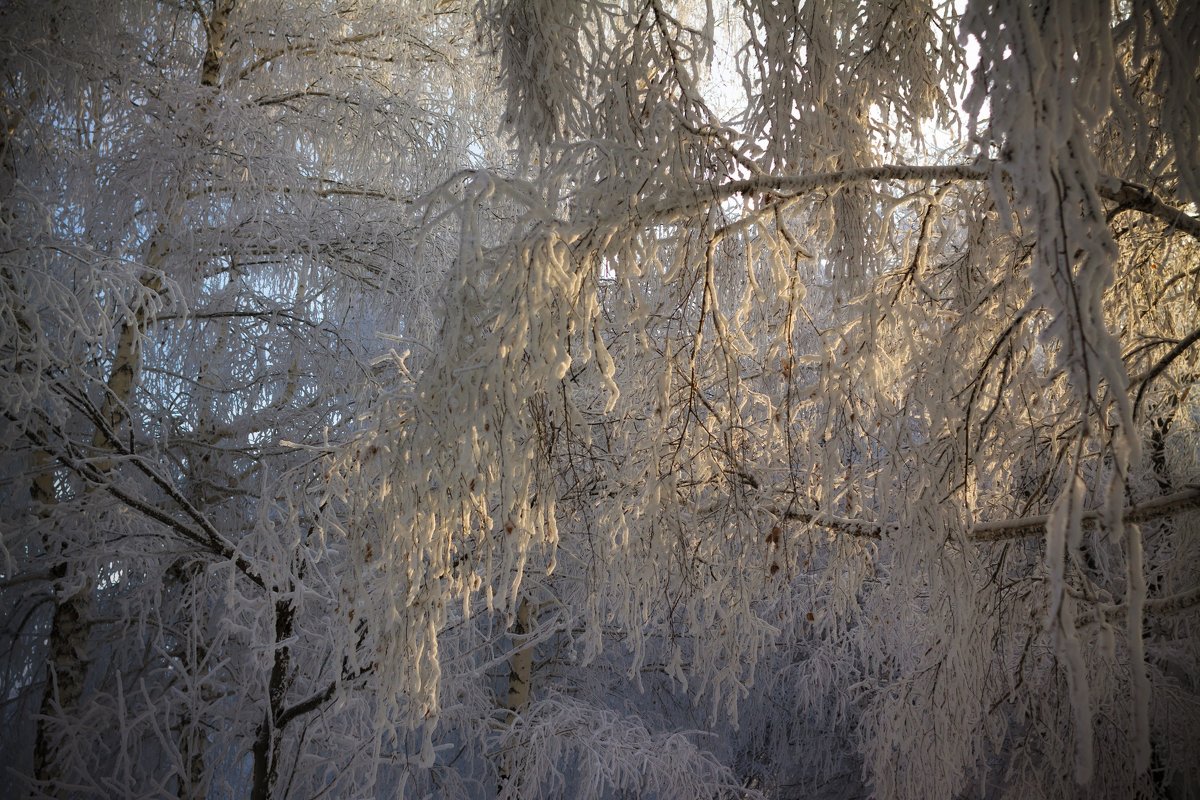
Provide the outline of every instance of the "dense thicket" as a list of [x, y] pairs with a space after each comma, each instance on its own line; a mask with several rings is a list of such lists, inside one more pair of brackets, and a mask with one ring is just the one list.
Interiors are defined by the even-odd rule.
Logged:
[[37, 796], [336, 797], [1200, 797], [1200, 442], [1200, 327], [1200, 5], [1162, 0], [998, 2], [547, 0], [121, 2], [102, 15], [91, 2], [14, 2], [0, 8], [0, 567], [2, 792]]

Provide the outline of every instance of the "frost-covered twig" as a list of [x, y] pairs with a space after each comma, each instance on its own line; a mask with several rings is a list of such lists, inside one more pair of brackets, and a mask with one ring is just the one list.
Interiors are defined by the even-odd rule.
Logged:
[[1134, 405], [1134, 413], [1136, 414], [1140, 406], [1145, 393], [1151, 382], [1156, 378], [1176, 359], [1200, 339], [1200, 328], [1197, 328], [1175, 344], [1170, 351], [1161, 358], [1146, 372], [1142, 375], [1137, 377], [1134, 382], [1140, 384]]
[[899, 530], [897, 526], [844, 518], [818, 511], [790, 508], [775, 509], [776, 514], [786, 520], [799, 522], [826, 529], [839, 534], [880, 540], [884, 533], [893, 533]]

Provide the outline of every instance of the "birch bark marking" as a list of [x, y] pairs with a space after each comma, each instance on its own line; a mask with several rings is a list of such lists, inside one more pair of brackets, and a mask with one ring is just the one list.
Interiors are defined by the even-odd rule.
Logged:
[[[86, 575], [77, 591], [68, 597], [57, 597], [49, 637], [48, 672], [36, 731], [33, 774], [36, 783], [49, 787], [61, 776], [53, 752], [53, 721], [70, 715], [82, 699], [87, 669], [87, 637], [92, 601], [92, 579]], [[146, 306], [140, 303], [132, 318], [121, 324], [102, 406], [95, 423], [92, 445], [99, 452], [112, 450], [117, 443], [122, 427], [130, 418], [129, 409], [141, 364], [141, 337], [147, 318]], [[236, 0], [217, 0], [205, 25], [207, 36], [206, 49], [201, 72], [201, 85], [212, 88], [218, 85], [229, 16]], [[141, 282], [143, 287], [158, 295], [164, 288], [162, 266], [169, 249], [168, 238], [169, 226], [182, 211], [177, 202], [151, 236], [146, 258], [147, 271]], [[52, 474], [47, 471], [38, 475], [31, 491], [41, 503], [54, 502]], [[76, 581], [68, 581], [73, 567], [63, 553], [51, 569], [52, 580], [59, 585], [73, 585]], [[108, 472], [114, 467], [110, 459], [102, 459], [95, 463], [100, 472]]]
[[[56, 600], [50, 636], [46, 683], [39, 710], [40, 717], [36, 729], [34, 749], [34, 777], [38, 782], [55, 778], [53, 747], [54, 738], [51, 721], [59, 717], [61, 710], [75, 707], [82, 693], [86, 671], [87, 603], [78, 599], [91, 587], [86, 585], [77, 595]], [[44, 520], [50, 516], [50, 511], [58, 500], [54, 488], [53, 461], [47, 453], [36, 449], [34, 456], [36, 472], [30, 490], [37, 514]], [[51, 585], [62, 586], [69, 573], [68, 561], [60, 560], [50, 568]]]
[[[50, 632], [46, 683], [41, 704], [35, 742], [34, 777], [36, 782], [47, 786], [61, 777], [52, 748], [54, 722], [69, 716], [78, 706], [83, 696], [87, 670], [88, 651], [87, 640], [91, 614], [93, 581], [91, 575], [77, 576], [76, 571], [89, 567], [70, 562], [65, 546], [61, 544], [50, 573], [57, 594]], [[121, 327], [100, 413], [95, 420], [92, 445], [97, 453], [111, 451], [116, 446], [122, 427], [129, 418], [129, 403], [135, 387], [141, 359], [141, 334], [146, 322], [145, 306], [140, 306], [131, 321], [126, 321]], [[55, 502], [52, 466], [48, 462], [35, 479], [31, 493], [35, 500], [46, 506]], [[155, 293], [162, 290], [161, 274], [155, 269], [141, 283]], [[161, 240], [157, 238], [151, 245], [148, 261], [152, 267], [162, 259]], [[108, 473], [114, 468], [111, 458], [100, 458], [94, 463], [99, 473]], [[69, 596], [61, 593], [69, 586], [76, 588]]]
[[[528, 704], [531, 690], [531, 677], [534, 647], [531, 641], [519, 646], [510, 659], [510, 670], [507, 706], [510, 722]], [[527, 598], [523, 598], [519, 604], [513, 628], [514, 638], [522, 637], [532, 632], [532, 606]]]
[[[206, 769], [206, 751], [203, 720], [190, 718], [190, 714], [184, 717], [180, 726], [180, 749], [185, 772], [180, 777], [180, 795], [189, 798], [204, 798], [207, 792], [204, 777]], [[214, 0], [212, 15], [205, 21], [206, 49], [202, 64], [200, 84], [204, 87], [214, 88], [219, 85], [220, 73], [229, 19], [235, 5], [235, 0]], [[216, 345], [201, 367], [198, 383], [203, 392], [211, 367], [211, 355], [218, 353], [224, 348], [229, 326], [223, 323]], [[198, 434], [203, 435], [206, 429], [214, 427], [207, 396], [200, 410]], [[197, 570], [180, 573], [180, 582], [186, 585], [197, 577]], [[199, 509], [203, 507], [203, 498], [198, 496], [192, 499]], [[240, 277], [236, 267], [231, 274], [231, 281], [236, 281]], [[182, 659], [186, 665], [189, 653], [185, 653]], [[160, 287], [149, 287], [161, 291]]]
[[[56, 597], [49, 639], [48, 671], [35, 742], [34, 777], [36, 782], [52, 782], [59, 777], [52, 753], [52, 720], [69, 716], [78, 705], [83, 695], [87, 668], [87, 635], [91, 614], [93, 581], [91, 576], [73, 577], [73, 572], [82, 567], [70, 563], [65, 548], [60, 546], [58, 560], [51, 568], [51, 577], [56, 586], [77, 586], [72, 595]], [[147, 308], [141, 303], [131, 319], [121, 325], [100, 411], [93, 421], [92, 447], [99, 454], [114, 450], [130, 417], [129, 409], [141, 364], [141, 337], [147, 321]], [[147, 272], [140, 283], [155, 295], [164, 289], [161, 268], [168, 247], [165, 243], [166, 226], [159, 224], [151, 240], [146, 258]], [[44, 502], [53, 502], [53, 478], [38, 474], [34, 488]], [[93, 463], [98, 473], [107, 474], [115, 468], [111, 458], [100, 457]]]
[[[85, 676], [87, 622], [83, 609], [69, 598], [64, 600], [56, 599], [50, 635], [46, 682], [39, 708], [39, 718], [35, 731], [33, 773], [36, 780], [45, 780], [52, 776], [53, 754], [53, 740], [49, 722], [60, 708], [74, 706], [81, 694]], [[36, 515], [46, 523], [56, 502], [53, 456], [37, 447], [32, 454], [33, 478], [30, 487], [30, 496]], [[0, 108], [3, 123], [0, 127], [0, 175], [4, 180], [0, 187], [0, 200], [6, 200], [18, 181], [10, 136], [19, 123], [17, 112], [5, 106]], [[68, 563], [61, 558], [49, 569], [51, 586], [62, 587], [68, 575]], [[0, 201], [0, 223], [7, 227], [15, 217], [11, 204]], [[53, 545], [44, 538], [44, 546], [48, 552]]]
[[[531, 640], [522, 640], [531, 633], [532, 625], [533, 607], [528, 598], [523, 597], [519, 603], [512, 631], [513, 640], [516, 647], [509, 660], [510, 670], [506, 703], [506, 724], [510, 726], [515, 723], [520, 713], [528, 704], [530, 697], [533, 660], [535, 645]], [[510, 752], [502, 756], [503, 760], [500, 769], [500, 781], [499, 790], [503, 793], [512, 778], [516, 759], [516, 754]]]
[[207, 37], [206, 50], [202, 64], [201, 85], [207, 87], [216, 87], [219, 82], [222, 59], [225, 54], [225, 40], [228, 28], [229, 19], [236, 5], [236, 0], [214, 0], [212, 13], [205, 23]]

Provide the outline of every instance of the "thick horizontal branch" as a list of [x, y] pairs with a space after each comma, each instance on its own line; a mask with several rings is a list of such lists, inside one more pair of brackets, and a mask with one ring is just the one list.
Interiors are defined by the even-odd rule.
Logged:
[[979, 181], [986, 180], [991, 174], [991, 167], [985, 163], [952, 165], [885, 165], [802, 175], [779, 175], [765, 174], [718, 184], [700, 184], [689, 189], [687, 195], [675, 195], [654, 201], [640, 203], [629, 211], [642, 223], [663, 224], [703, 211], [713, 204], [741, 195], [781, 194], [796, 195], [819, 190], [834, 190], [845, 186], [880, 181], [919, 181], [924, 182]]
[[[263, 195], [316, 197], [326, 199], [333, 197], [354, 197], [383, 200], [402, 205], [410, 205], [414, 202], [412, 198], [364, 186], [350, 185], [329, 181], [322, 181], [313, 185], [303, 186], [273, 185], [259, 185], [252, 187], [255, 192]], [[246, 193], [247, 189], [244, 184], [231, 183], [229, 184], [210, 184], [199, 190], [189, 193], [188, 199], [210, 196], [232, 196]]]
[[1193, 217], [1182, 210], [1166, 203], [1148, 188], [1113, 177], [1104, 178], [1097, 188], [1102, 197], [1118, 204], [1117, 212], [1124, 210], [1135, 210], [1156, 218], [1180, 231], [1200, 240], [1200, 218]]
[[[900, 531], [900, 526], [893, 524], [886, 525], [837, 517], [825, 513], [791, 509], [771, 509], [779, 517], [827, 529], [832, 533], [879, 540], [886, 532], [890, 537]], [[1160, 497], [1129, 507], [1122, 516], [1126, 524], [1135, 524], [1200, 509], [1200, 487], [1190, 487], [1182, 491]], [[968, 540], [983, 544], [1020, 538], [1044, 535], [1048, 519], [1047, 515], [979, 523], [970, 528]], [[1163, 597], [1147, 599], [1143, 608], [1145, 615], [1164, 616], [1180, 613], [1200, 606], [1200, 587]], [[1079, 619], [1079, 623], [1084, 626], [1095, 619], [1095, 614], [1100, 614], [1111, 623], [1121, 619], [1127, 611], [1124, 603], [1105, 607]], [[1100, 513], [1094, 510], [1085, 512], [1081, 524], [1085, 530], [1094, 528], [1100, 521]]]
[[991, 174], [990, 166], [984, 164], [936, 165], [912, 165], [894, 164], [859, 168], [800, 176], [762, 175], [721, 185], [719, 189], [720, 196], [729, 197], [739, 194], [753, 194], [765, 192], [783, 192], [794, 194], [823, 189], [835, 189], [843, 186], [880, 181], [915, 181], [926, 182], [979, 181], [987, 179]]
[[[1190, 487], [1182, 491], [1156, 498], [1127, 508], [1123, 515], [1123, 521], [1128, 524], [1135, 524], [1194, 510], [1200, 509], [1200, 488]], [[983, 543], [1044, 535], [1049, 516], [1039, 515], [1024, 518], [977, 523], [971, 527], [967, 537], [972, 541]], [[1081, 523], [1085, 530], [1096, 528], [1100, 521], [1100, 513], [1094, 510], [1084, 512]]]
[[[721, 201], [739, 195], [752, 195], [765, 193], [794, 195], [819, 190], [834, 190], [845, 186], [874, 182], [897, 181], [938, 182], [984, 181], [994, 176], [998, 162], [979, 161], [971, 164], [941, 165], [918, 165], [890, 164], [797, 176], [764, 174], [716, 185], [697, 187], [693, 197], [681, 202], [679, 197], [641, 207], [642, 215], [657, 219], [672, 217], [713, 201]], [[1100, 197], [1118, 204], [1119, 209], [1136, 210], [1156, 218], [1176, 229], [1200, 240], [1200, 219], [1168, 204], [1147, 188], [1112, 176], [1104, 176], [1095, 188]]]
[[779, 518], [823, 528], [836, 533], [857, 537], [879, 540], [885, 531], [891, 534], [898, 532], [900, 527], [894, 525], [882, 526], [877, 523], [838, 517], [823, 512], [790, 508], [786, 509], [771, 509]]
[[[776, 508], [768, 509], [779, 518], [824, 528], [834, 533], [878, 540], [901, 532], [900, 526], [894, 523], [884, 524], [838, 517], [827, 513], [799, 508]], [[1200, 509], [1200, 487], [1190, 487], [1182, 491], [1156, 498], [1127, 508], [1122, 516], [1125, 524], [1135, 524]], [[1045, 515], [976, 523], [967, 532], [968, 540], [978, 543], [988, 543], [1027, 537], [1044, 535], [1048, 519]], [[1100, 512], [1093, 510], [1083, 513], [1082, 526], [1085, 530], [1095, 528], [1100, 520]]]
[[1144, 608], [1145, 613], [1152, 613], [1158, 615], [1167, 615], [1181, 612], [1200, 605], [1200, 587], [1187, 591], [1164, 597], [1145, 600]]
[[[1143, 606], [1143, 616], [1161, 617], [1181, 613], [1200, 606], [1200, 586], [1193, 589], [1162, 597], [1145, 599]], [[1087, 610], [1076, 619], [1076, 626], [1082, 628], [1103, 621], [1110, 625], [1117, 624], [1128, 616], [1128, 605], [1124, 603], [1108, 604], [1104, 603]]]

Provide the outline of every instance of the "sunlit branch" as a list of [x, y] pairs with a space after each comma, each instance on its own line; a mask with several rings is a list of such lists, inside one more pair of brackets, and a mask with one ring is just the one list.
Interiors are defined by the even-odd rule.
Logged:
[[883, 533], [894, 534], [900, 531], [898, 526], [888, 525], [844, 518], [817, 511], [784, 508], [775, 510], [776, 515], [784, 519], [826, 529], [834, 533], [878, 540], [882, 538]]
[[1166, 203], [1150, 189], [1115, 177], [1105, 177], [1097, 188], [1102, 197], [1118, 204], [1117, 208], [1108, 215], [1110, 220], [1124, 210], [1135, 210], [1156, 218], [1173, 228], [1200, 240], [1200, 219]]
[[[739, 195], [776, 194], [797, 195], [820, 190], [827, 191], [864, 183], [894, 181], [943, 182], [985, 181], [992, 177], [1000, 163], [982, 161], [969, 164], [947, 165], [917, 165], [893, 164], [796, 176], [764, 174], [712, 186], [697, 187], [694, 198], [702, 202], [706, 200], [721, 201]], [[1119, 204], [1120, 208], [1140, 211], [1200, 240], [1200, 219], [1167, 204], [1148, 189], [1116, 177], [1103, 177], [1096, 187], [1097, 193], [1105, 199]], [[670, 202], [650, 205], [662, 214], [681, 209], [688, 204], [679, 202], [679, 198], [672, 198]]]

